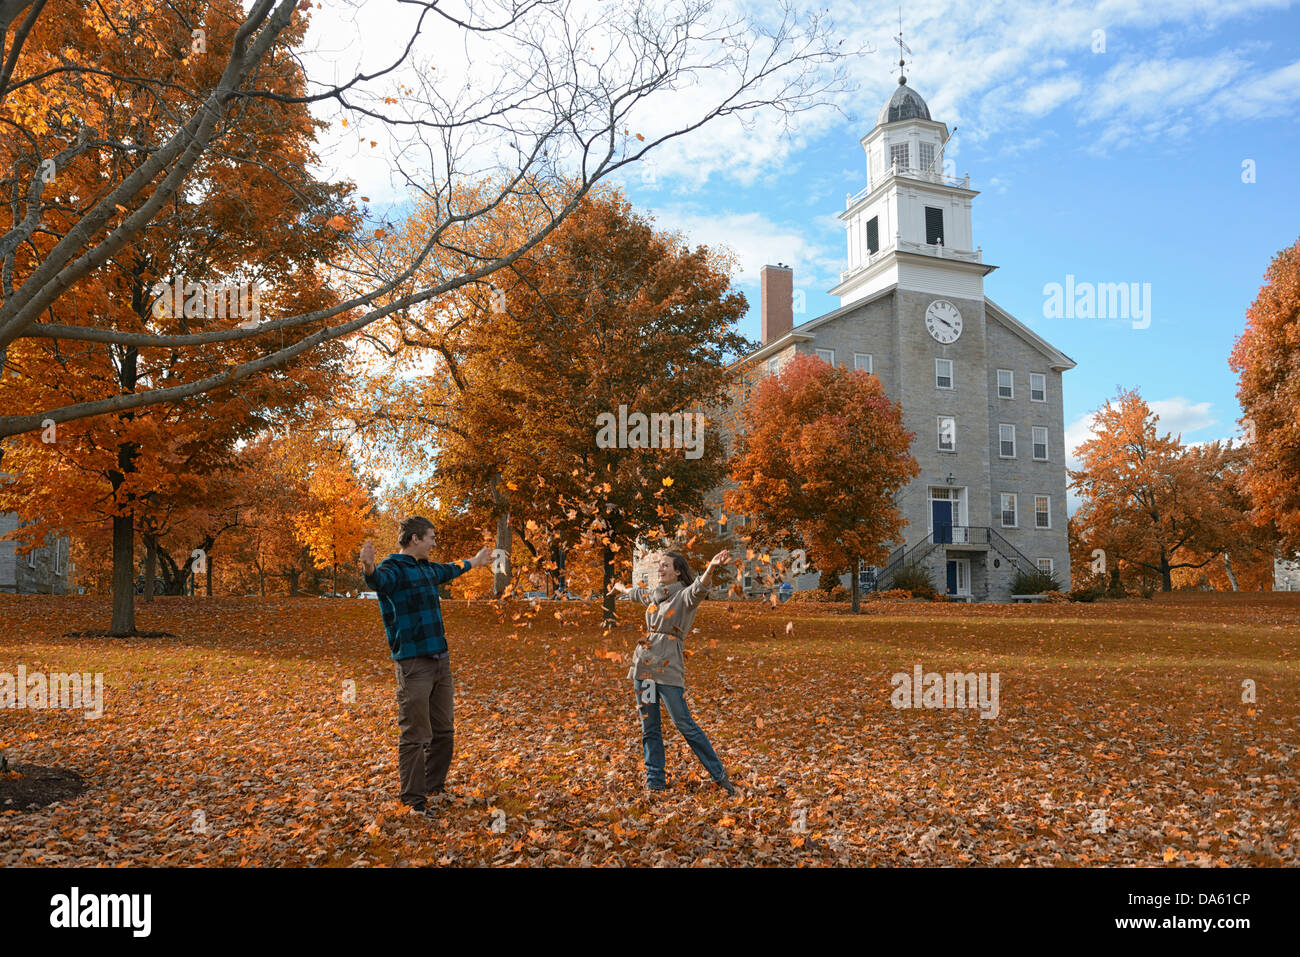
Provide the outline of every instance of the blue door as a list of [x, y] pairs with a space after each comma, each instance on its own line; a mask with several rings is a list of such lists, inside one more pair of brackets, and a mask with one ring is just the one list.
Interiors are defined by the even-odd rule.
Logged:
[[946, 585], [947, 583], [947, 594], [956, 595], [958, 590], [958, 573], [957, 562], [950, 559], [947, 563]]
[[932, 512], [933, 541], [937, 543], [950, 543], [952, 539], [952, 502], [945, 500], [931, 500]]

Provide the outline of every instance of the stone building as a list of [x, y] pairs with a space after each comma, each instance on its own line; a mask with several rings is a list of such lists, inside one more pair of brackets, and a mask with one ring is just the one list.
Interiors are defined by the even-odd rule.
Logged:
[[[1016, 570], [1038, 567], [1051, 572], [1067, 590], [1071, 574], [1066, 525], [1066, 455], [1063, 410], [1063, 374], [1076, 363], [984, 295], [983, 278], [994, 269], [974, 241], [971, 210], [975, 196], [968, 174], [959, 179], [943, 172], [947, 125], [932, 118], [924, 100], [900, 76], [899, 85], [862, 141], [869, 183], [838, 214], [846, 229], [847, 259], [838, 284], [828, 291], [842, 302], [833, 312], [793, 326], [793, 270], [779, 263], [761, 269], [761, 347], [737, 361], [742, 373], [735, 398], [740, 404], [761, 377], [778, 371], [795, 353], [806, 353], [878, 376], [886, 393], [901, 403], [906, 427], [916, 435], [911, 451], [923, 470], [899, 495], [907, 526], [886, 566], [859, 569], [862, 586], [887, 588], [904, 562], [925, 566], [937, 588], [963, 600], [1008, 600]], [[796, 590], [815, 586], [819, 576], [813, 572], [794, 581]]]
[[18, 541], [3, 536], [21, 527], [15, 513], [0, 513], [0, 593], [37, 594], [65, 594], [70, 593], [73, 569], [69, 559], [70, 541], [65, 535], [52, 542], [47, 541], [24, 556], [17, 555]]

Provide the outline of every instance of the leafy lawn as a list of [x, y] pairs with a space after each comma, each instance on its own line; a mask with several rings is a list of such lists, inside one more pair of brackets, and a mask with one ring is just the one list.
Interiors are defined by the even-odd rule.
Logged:
[[[1296, 776], [1300, 594], [1189, 594], [1086, 605], [978, 606], [908, 603], [874, 605], [855, 618], [838, 606], [707, 603], [688, 642], [687, 700], [741, 790], [734, 800], [712, 784], [663, 714], [670, 794], [653, 802], [644, 798], [639, 735], [627, 662], [638, 633], [632, 620], [607, 633], [583, 603], [445, 603], [456, 690], [456, 752], [448, 785], [462, 794], [433, 821], [401, 814], [397, 793], [394, 679], [376, 603], [355, 600], [162, 598], [139, 608], [138, 627], [178, 637], [129, 640], [61, 637], [107, 624], [106, 598], [0, 595], [0, 672], [103, 672], [106, 710], [98, 721], [64, 709], [0, 711], [0, 744], [12, 763], [68, 767], [85, 777], [89, 788], [76, 798], [32, 811], [0, 810], [0, 864], [83, 865], [726, 865], [1296, 865], [1300, 828]], [[928, 670], [998, 673], [999, 714], [983, 720], [976, 709], [895, 709], [891, 674]], [[1257, 702], [1242, 702], [1246, 679], [1255, 683]], [[347, 681], [355, 682], [355, 704], [343, 700]]]

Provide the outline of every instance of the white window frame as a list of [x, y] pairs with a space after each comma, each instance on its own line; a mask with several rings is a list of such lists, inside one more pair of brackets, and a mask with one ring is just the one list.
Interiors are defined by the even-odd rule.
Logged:
[[[1000, 515], [1001, 527], [1006, 528], [1018, 528], [1018, 518], [1017, 497], [1016, 493], [1000, 492]], [[1010, 501], [1010, 511], [1013, 518], [1013, 522], [1009, 524], [1005, 521], [1008, 510], [1007, 506], [1008, 498]]]
[[[1043, 571], [1050, 575], [1054, 573], [1054, 560], [1049, 557], [1041, 557], [1035, 560], [1039, 571]], [[1045, 568], [1043, 563], [1047, 563]]]
[[767, 370], [769, 374], [776, 374], [778, 370], [778, 357], [772, 357], [767, 360]]
[[[1050, 456], [1049, 439], [1047, 427], [1033, 426], [1031, 429], [1031, 454], [1034, 461], [1048, 461]], [[1042, 446], [1044, 454], [1040, 457], [1037, 453], [1039, 442], [1037, 437], [1040, 432], [1042, 433]]]
[[[956, 452], [956, 429], [955, 416], [949, 415], [939, 415], [937, 418], [937, 451], [944, 452]], [[950, 420], [952, 423], [951, 435], [952, 439], [951, 448], [945, 448], [942, 446], [943, 424], [945, 420]]]
[[[1014, 423], [999, 423], [999, 457], [1005, 459], [1016, 459], [1016, 431]], [[1010, 439], [1011, 450], [1008, 455], [1003, 449], [1003, 445], [1007, 440], [1004, 436], [1004, 429], [1010, 429]]]
[[[923, 172], [927, 171], [934, 165], [935, 155], [935, 147], [933, 143], [918, 143], [918, 169]], [[928, 149], [930, 156], [929, 161], [927, 164], [925, 156]]]
[[[1041, 530], [1048, 530], [1052, 529], [1051, 518], [1050, 495], [1039, 494], [1035, 494], [1033, 499], [1034, 515], [1034, 528]], [[1045, 513], [1047, 520], [1047, 525], [1039, 524], [1038, 520], [1040, 513], [1038, 509], [1038, 505], [1040, 500], [1046, 501], [1046, 508]]]
[[[864, 371], [870, 373], [874, 373], [873, 362], [873, 354], [854, 352], [854, 369]], [[865, 359], [865, 365], [861, 364], [863, 359]]]
[[[1030, 400], [1032, 401], [1045, 403], [1047, 401], [1046, 394], [1046, 375], [1041, 373], [1030, 373], [1029, 377], [1030, 385]], [[1041, 389], [1037, 390], [1042, 393], [1041, 398], [1034, 398], [1035, 387], [1034, 383], [1036, 379], [1041, 381]]]
[[54, 574], [59, 577], [65, 576], [67, 568], [67, 560], [69, 556], [67, 554], [69, 544], [67, 540], [62, 538], [57, 540], [55, 545], [54, 566]]
[[[935, 358], [935, 387], [939, 389], [948, 390], [955, 390], [955, 361], [951, 359]], [[948, 373], [947, 377], [950, 384], [946, 386], [940, 385], [939, 380], [942, 376], [940, 369], [941, 363], [947, 363], [948, 367]]]
[[27, 557], [27, 565], [29, 569], [35, 569], [37, 566], [36, 557], [39, 546], [29, 551]]
[[[997, 369], [997, 394], [1000, 399], [1014, 399], [1014, 371], [1007, 369]], [[1003, 395], [1002, 374], [1006, 373], [1008, 377], [1008, 394]]]
[[815, 353], [817, 357], [822, 359], [831, 365], [834, 365], [834, 349], [816, 348]]
[[[894, 143], [890, 145], [890, 165], [900, 171], [907, 171], [910, 167], [910, 144], [906, 142]], [[901, 154], [901, 163], [898, 161]]]

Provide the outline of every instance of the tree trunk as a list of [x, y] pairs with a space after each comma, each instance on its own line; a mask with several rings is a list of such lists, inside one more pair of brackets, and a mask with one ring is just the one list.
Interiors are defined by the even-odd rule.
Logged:
[[156, 575], [157, 555], [157, 546], [156, 539], [151, 535], [145, 535], [145, 546], [144, 601], [151, 604], [154, 599], [154, 590], [153, 583]]
[[213, 582], [214, 556], [209, 552], [205, 555], [206, 561], [205, 589], [206, 597], [211, 597], [213, 593]]
[[1239, 585], [1231, 566], [1231, 562], [1229, 554], [1226, 550], [1223, 554], [1223, 559], [1226, 573], [1234, 592], [1240, 591]]
[[1168, 558], [1162, 554], [1161, 559], [1161, 590], [1164, 592], [1172, 592], [1172, 582], [1171, 567]]
[[266, 594], [265, 577], [265, 571], [264, 567], [259, 565], [258, 568], [258, 574], [259, 588], [261, 597], [265, 598]]
[[554, 567], [553, 575], [556, 591], [562, 593], [567, 593], [567, 578], [564, 565], [566, 556], [557, 539], [551, 543], [550, 552], [551, 561]]
[[1117, 563], [1112, 566], [1110, 573], [1110, 583], [1107, 589], [1107, 594], [1111, 597], [1123, 597], [1124, 592], [1120, 577], [1120, 571]]
[[851, 580], [851, 609], [854, 614], [860, 613], [860, 585], [859, 576], [856, 570], [859, 564], [855, 559], [851, 564], [850, 576]]
[[113, 517], [113, 536], [112, 549], [113, 555], [112, 586], [113, 598], [110, 634], [114, 636], [126, 636], [135, 632], [134, 599], [134, 522], [133, 513]]

